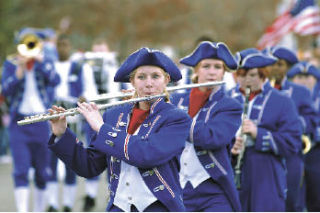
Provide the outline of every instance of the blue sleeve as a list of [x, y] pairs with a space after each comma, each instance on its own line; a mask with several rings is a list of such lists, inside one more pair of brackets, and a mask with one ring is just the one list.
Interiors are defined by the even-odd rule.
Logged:
[[183, 112], [177, 109], [166, 112], [167, 115], [162, 122], [160, 117], [158, 122], [162, 125], [158, 127], [159, 131], [153, 132], [147, 137], [139, 135], [130, 135], [123, 131], [116, 131], [110, 124], [104, 124], [101, 128], [95, 140], [91, 143], [97, 150], [125, 161], [129, 164], [141, 168], [151, 168], [165, 163], [182, 153], [191, 123], [190, 118]]
[[56, 73], [54, 64], [51, 60], [45, 59], [42, 63], [38, 63], [36, 68], [35, 69], [43, 74], [44, 77], [46, 81], [48, 86], [55, 86], [59, 84], [60, 82], [60, 78], [58, 74]]
[[17, 69], [16, 65], [13, 64], [7, 61], [5, 61], [3, 65], [3, 69], [1, 82], [2, 86], [2, 92], [4, 95], [5, 96], [11, 96], [16, 93], [16, 91], [18, 88], [20, 84], [24, 82], [24, 78], [23, 78], [19, 80], [16, 76], [16, 69]]
[[191, 126], [189, 140], [195, 144], [193, 145], [200, 147], [204, 149], [218, 149], [226, 146], [231, 143], [237, 131], [241, 124], [241, 120], [242, 110], [241, 105], [235, 101], [231, 99], [232, 101], [227, 102], [227, 104], [221, 106], [220, 109], [215, 112], [210, 114], [210, 117], [206, 123], [203, 119], [195, 122], [194, 128]]
[[176, 93], [172, 93], [170, 96], [170, 101], [173, 105], [177, 106], [178, 103], [183, 96], [185, 96], [185, 93], [180, 93], [174, 92]]
[[255, 145], [255, 149], [259, 151], [266, 152], [271, 152], [277, 155], [286, 157], [298, 152], [301, 148], [301, 126], [296, 109], [291, 99], [287, 99], [287, 101], [282, 103], [281, 110], [278, 116], [278, 122], [274, 124], [277, 128], [273, 131], [265, 127], [258, 126], [257, 135]]
[[105, 170], [107, 166], [106, 155], [96, 150], [92, 147], [84, 148], [83, 143], [78, 141], [75, 135], [68, 129], [67, 129], [66, 133], [56, 142], [54, 142], [56, 136], [51, 136], [49, 143], [49, 149], [56, 154], [56, 156], [60, 159], [70, 168], [77, 174], [82, 177], [89, 178], [94, 177], [100, 174]]
[[316, 128], [317, 122], [316, 117], [317, 119], [317, 114], [315, 110], [312, 105], [312, 99], [311, 94], [307, 89], [303, 88], [302, 90], [301, 88], [301, 94], [299, 94], [299, 98], [301, 98], [301, 102], [302, 102], [298, 109], [299, 117], [301, 123], [303, 127], [303, 133], [306, 134], [311, 134], [314, 130]]

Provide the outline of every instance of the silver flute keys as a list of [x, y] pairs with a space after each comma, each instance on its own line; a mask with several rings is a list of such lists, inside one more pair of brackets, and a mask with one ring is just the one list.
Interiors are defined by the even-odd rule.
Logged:
[[[79, 112], [77, 108], [70, 108], [72, 109], [68, 109], [64, 112], [56, 113], [38, 114], [40, 115], [29, 116], [17, 122], [18, 125], [23, 125], [30, 124], [43, 121], [47, 121], [49, 120], [58, 118], [62, 116], [72, 116], [78, 114], [79, 114]], [[130, 103], [134, 103], [144, 101], [149, 101], [153, 99], [164, 97], [167, 95], [165, 94], [159, 94], [161, 95], [148, 96], [144, 97], [140, 97], [127, 100], [119, 101], [112, 103], [102, 104], [98, 105], [99, 110], [101, 110], [116, 106]], [[183, 85], [179, 86], [169, 87], [167, 89], [168, 92], [172, 92], [178, 90], [185, 89], [189, 89], [199, 87], [205, 87], [216, 86], [221, 85], [225, 83], [224, 81], [218, 81], [214, 82], [210, 82], [194, 84]], [[99, 96], [98, 96], [92, 100], [90, 100], [90, 102], [94, 102], [117, 98], [122, 98], [129, 97], [133, 95], [133, 93], [123, 93], [121, 94], [103, 94]]]

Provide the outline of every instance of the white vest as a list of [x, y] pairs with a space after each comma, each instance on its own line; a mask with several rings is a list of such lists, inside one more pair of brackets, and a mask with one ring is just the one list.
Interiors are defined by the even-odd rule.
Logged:
[[[157, 199], [152, 193], [147, 186], [144, 181], [137, 167], [130, 165], [123, 161], [121, 163], [121, 170], [118, 185], [113, 204], [127, 212], [131, 212], [131, 205], [134, 205], [139, 211], [143, 211], [150, 205], [156, 201]], [[140, 127], [136, 130], [135, 135], [139, 132]]]
[[182, 188], [186, 188], [184, 187], [189, 180], [192, 185], [194, 189], [195, 188], [199, 185], [206, 180], [210, 178], [210, 176], [207, 172], [203, 167], [196, 153], [193, 143], [187, 142], [184, 150], [182, 153], [180, 160], [180, 165], [181, 167], [179, 175], [180, 177], [180, 183]]
[[34, 70], [30, 71], [26, 71], [25, 74], [25, 89], [23, 95], [22, 102], [19, 107], [18, 111], [19, 113], [24, 115], [37, 114], [45, 113], [46, 111], [44, 104], [41, 99], [37, 86]]

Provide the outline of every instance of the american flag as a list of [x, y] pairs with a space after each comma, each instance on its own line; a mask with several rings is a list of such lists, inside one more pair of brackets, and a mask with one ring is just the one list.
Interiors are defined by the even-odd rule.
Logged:
[[294, 32], [300, 35], [313, 35], [320, 34], [320, 13], [319, 8], [317, 4], [315, 4], [314, 0], [297, 0], [293, 6], [289, 9], [284, 12], [278, 17], [274, 21], [270, 26], [266, 28], [265, 32], [262, 37], [258, 41], [257, 46], [259, 49], [263, 49], [269, 46], [273, 46], [277, 44], [284, 36], [290, 32]]

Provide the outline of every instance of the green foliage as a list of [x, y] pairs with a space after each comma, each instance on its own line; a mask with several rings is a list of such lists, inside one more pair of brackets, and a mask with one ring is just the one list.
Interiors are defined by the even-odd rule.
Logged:
[[42, 28], [50, 27], [61, 31], [61, 20], [70, 20], [70, 27], [65, 31], [71, 35], [73, 46], [78, 49], [89, 50], [92, 40], [98, 37], [106, 37], [112, 49], [119, 52], [121, 59], [142, 46], [160, 47], [164, 45], [170, 45], [176, 48], [180, 54], [184, 55], [190, 51], [198, 37], [205, 35], [209, 36], [216, 40], [225, 42], [234, 50], [254, 46], [267, 24], [271, 23], [275, 16], [275, 7], [278, 0], [167, 0], [0, 0], [1, 11], [0, 16], [0, 65], [6, 55], [14, 52], [16, 47], [13, 41], [15, 31], [25, 26]]

